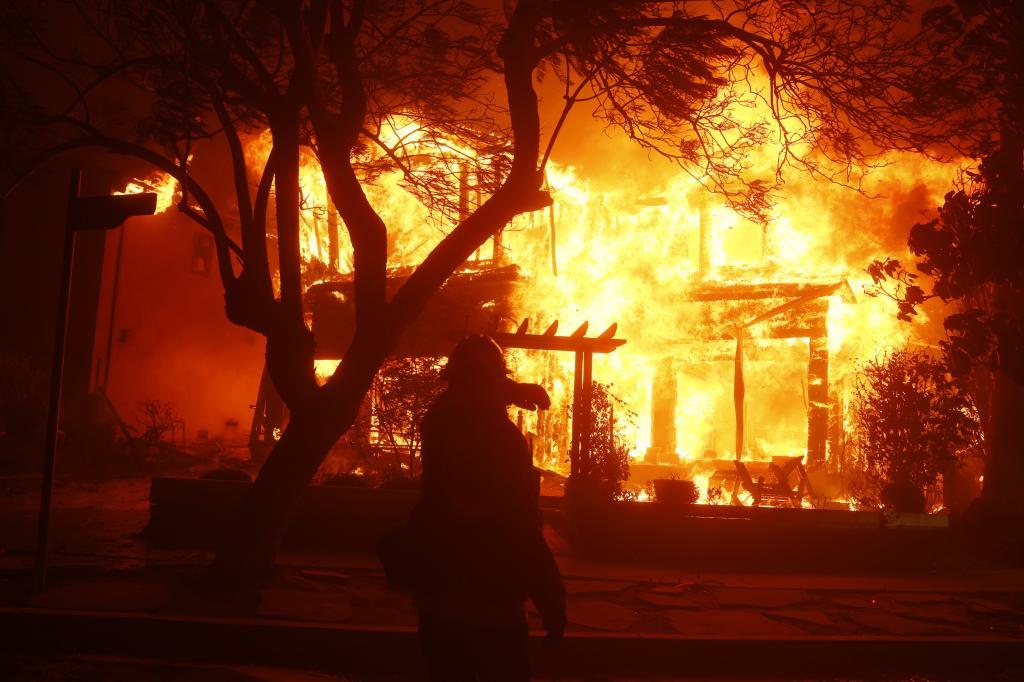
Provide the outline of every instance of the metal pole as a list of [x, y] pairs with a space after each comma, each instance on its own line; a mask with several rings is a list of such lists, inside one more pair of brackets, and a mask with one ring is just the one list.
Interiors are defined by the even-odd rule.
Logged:
[[44, 455], [35, 564], [37, 586], [40, 590], [45, 586], [55, 458], [57, 445], [66, 334], [74, 250], [74, 209], [79, 193], [81, 174], [80, 169], [73, 169], [70, 174], [61, 276], [51, 372], [50, 398]]

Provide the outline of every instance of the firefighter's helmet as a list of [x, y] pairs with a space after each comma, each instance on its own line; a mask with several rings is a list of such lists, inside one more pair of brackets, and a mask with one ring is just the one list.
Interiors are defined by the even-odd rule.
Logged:
[[484, 335], [470, 335], [458, 342], [450, 353], [441, 377], [448, 381], [458, 381], [500, 378], [509, 374], [502, 349], [491, 337]]

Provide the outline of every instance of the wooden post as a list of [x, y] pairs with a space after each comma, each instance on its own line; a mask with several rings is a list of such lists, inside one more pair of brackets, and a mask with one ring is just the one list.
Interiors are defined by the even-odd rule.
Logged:
[[651, 445], [645, 456], [645, 461], [649, 463], [677, 464], [679, 460], [677, 449], [677, 436], [675, 426], [675, 419], [677, 403], [677, 383], [672, 357], [665, 357], [657, 364], [651, 387]]
[[554, 208], [553, 202], [548, 207], [550, 234], [550, 255], [552, 275], [558, 276], [556, 237], [556, 224]]
[[707, 275], [711, 267], [710, 260], [710, 255], [712, 244], [712, 229], [710, 219], [710, 212], [705, 201], [699, 207], [699, 259], [698, 263], [700, 275]]
[[503, 229], [495, 233], [492, 239], [492, 260], [495, 265], [504, 265], [505, 259], [505, 251], [503, 245]]
[[809, 354], [807, 374], [808, 394], [808, 426], [807, 461], [809, 465], [821, 465], [825, 464], [828, 435], [828, 420], [829, 398], [828, 368], [829, 360], [828, 340], [823, 336], [809, 339]]
[[[119, 230], [119, 237], [115, 260], [111, 297], [107, 340], [105, 358], [103, 366], [103, 379], [101, 384], [103, 391], [107, 393], [110, 373], [110, 366], [112, 358], [112, 347], [115, 330], [117, 303], [124, 242], [126, 235], [125, 227], [121, 226]], [[96, 384], [100, 384], [98, 372]]]
[[734, 364], [734, 405], [736, 429], [735, 434], [735, 457], [738, 461], [742, 458], [744, 445], [744, 427], [745, 383], [743, 371], [743, 330], [737, 331]]
[[570, 475], [576, 475], [581, 473], [580, 468], [582, 405], [583, 361], [583, 352], [578, 350], [575, 354], [575, 360], [573, 394], [573, 406], [571, 430], [572, 434], [570, 449]]
[[583, 355], [583, 365], [582, 394], [581, 398], [582, 406], [581, 412], [582, 422], [580, 426], [581, 430], [581, 449], [579, 458], [582, 469], [587, 474], [592, 473], [591, 446], [593, 431], [592, 400], [593, 391], [592, 372], [592, 353], [586, 351]]
[[314, 210], [311, 216], [311, 220], [314, 237], [314, 241], [316, 248], [316, 258], [322, 263], [324, 259], [322, 254], [320, 234], [318, 218]]
[[842, 399], [842, 390], [829, 381], [829, 407], [828, 420], [827, 453], [831, 453], [833, 459], [829, 463], [831, 471], [843, 473], [844, 465], [843, 461], [845, 438], [844, 428], [845, 424], [845, 410]]
[[458, 218], [460, 223], [466, 220], [469, 215], [469, 172], [468, 165], [463, 163], [459, 168], [459, 199], [458, 208], [459, 214]]
[[336, 210], [332, 201], [328, 198], [327, 211], [329, 260], [328, 264], [330, 269], [334, 271], [338, 271], [340, 266], [339, 239], [337, 216]]

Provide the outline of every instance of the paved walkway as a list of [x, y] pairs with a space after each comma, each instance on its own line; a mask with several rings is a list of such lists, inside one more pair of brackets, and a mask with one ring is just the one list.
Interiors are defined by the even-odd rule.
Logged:
[[[1024, 580], [1024, 570], [891, 575], [796, 574], [703, 573], [640, 563], [614, 564], [573, 558], [559, 537], [550, 538], [569, 592], [569, 636], [553, 654], [538, 637], [533, 646], [539, 669], [556, 679], [579, 679], [580, 671], [589, 670], [588, 679], [625, 679], [650, 664], [662, 674], [689, 669], [698, 658], [703, 675], [742, 671], [741, 679], [796, 679], [778, 671], [822, 670], [848, 672], [864, 661], [903, 661], [908, 671], [945, 670], [947, 665], [970, 666], [971, 661], [1024, 661]], [[181, 646], [212, 666], [221, 660], [218, 642], [241, 642], [233, 661], [316, 668], [346, 672], [337, 665], [385, 661], [399, 680], [410, 665], [399, 652], [415, 652], [415, 613], [407, 594], [388, 589], [375, 556], [284, 553], [279, 570], [254, 605], [213, 604], [192, 587], [210, 553], [149, 547], [138, 537], [147, 517], [147, 482], [138, 480], [58, 488], [51, 583], [38, 595], [28, 589], [34, 504], [27, 493], [5, 497], [0, 513], [0, 629], [17, 632], [26, 646], [42, 647], [65, 639], [72, 650], [143, 658], [177, 657]], [[627, 674], [601, 677], [600, 673], [622, 668]], [[68, 670], [95, 665], [75, 659]], [[539, 632], [539, 617], [529, 613], [532, 628]], [[134, 639], [134, 654], [121, 648]]]
[[[563, 557], [559, 559], [568, 592], [570, 631], [607, 633], [793, 637], [814, 636], [994, 636], [1024, 639], [1024, 571], [1007, 571], [950, 575], [902, 576], [852, 576], [697, 574], [663, 569], [599, 564]], [[0, 599], [4, 604], [45, 609], [141, 613], [174, 616], [240, 615], [236, 607], [209, 604], [190, 587], [200, 564], [172, 559], [57, 558], [47, 591], [29, 596], [17, 565], [26, 566], [25, 557], [8, 556], [3, 563], [9, 568], [0, 582]], [[389, 589], [373, 556], [319, 557], [289, 555], [254, 607], [243, 615], [259, 618], [364, 626], [415, 626], [416, 616], [407, 594]], [[540, 629], [539, 617], [530, 610], [531, 626]]]
[[[563, 540], [549, 532], [569, 593], [570, 632], [639, 634], [793, 636], [975, 636], [1024, 637], [1024, 570], [882, 576], [818, 574], [768, 574], [705, 573], [632, 563], [619, 565], [571, 558]], [[178, 616], [219, 614], [224, 607], [204, 604], [190, 588], [190, 578], [211, 556], [206, 552], [149, 548], [139, 535], [148, 517], [148, 477], [129, 480], [59, 486], [55, 497], [53, 582], [45, 593], [28, 597], [16, 574], [29, 561], [35, 512], [34, 481], [3, 481], [6, 495], [0, 509], [0, 605], [18, 604], [37, 608], [137, 612]], [[407, 595], [388, 589], [374, 556], [287, 553], [281, 557], [282, 567], [250, 617], [354, 625], [413, 626], [416, 618]], [[539, 628], [539, 619], [531, 613], [531, 623]]]

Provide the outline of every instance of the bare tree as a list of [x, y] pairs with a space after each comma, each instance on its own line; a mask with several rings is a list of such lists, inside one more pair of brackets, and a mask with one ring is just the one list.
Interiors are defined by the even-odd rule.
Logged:
[[[378, 369], [431, 296], [476, 249], [518, 215], [546, 206], [552, 200], [542, 188], [545, 165], [571, 108], [582, 105], [647, 148], [676, 161], [750, 214], [762, 214], [776, 177], [751, 177], [747, 154], [766, 139], [781, 141], [777, 173], [790, 166], [841, 182], [886, 146], [920, 146], [942, 134], [940, 107], [915, 109], [914, 70], [934, 57], [910, 25], [908, 5], [881, 0], [681, 2], [546, 0], [475, 4], [458, 0], [317, 0], [303, 2], [186, 0], [46, 3], [4, 0], [4, 147], [16, 178], [57, 153], [92, 146], [136, 157], [177, 178], [183, 189], [179, 209], [214, 235], [228, 318], [267, 337], [267, 368], [292, 417], [269, 456], [215, 562], [220, 576], [255, 584], [269, 569], [292, 506], [335, 441], [350, 427]], [[303, 318], [299, 170], [303, 147], [316, 152], [330, 196], [344, 221], [353, 249], [355, 332], [338, 370], [320, 387], [313, 374], [314, 339]], [[363, 188], [385, 169], [400, 169], [409, 188], [441, 214], [455, 215], [451, 200], [457, 168], [470, 163], [482, 197], [389, 298], [386, 292], [389, 227], [373, 209]], [[219, 202], [200, 182], [189, 161], [194, 143], [223, 140], [231, 159], [233, 202]], [[399, 114], [419, 120], [427, 140], [457, 140], [458, 145], [434, 144], [431, 163], [413, 163], [424, 149], [386, 139], [385, 128]], [[564, 85], [564, 109], [544, 133], [534, 84], [546, 73]], [[243, 146], [244, 133], [265, 126], [272, 132], [273, 148], [263, 168], [252, 168]], [[134, 92], [120, 112], [102, 104], [112, 93]], [[276, 235], [277, 262], [272, 264], [267, 242]]]
[[174, 426], [180, 422], [180, 418], [172, 405], [156, 399], [148, 399], [138, 402], [133, 411], [133, 416], [142, 431], [141, 438], [149, 442], [156, 442], [161, 440], [165, 434], [172, 433]]

